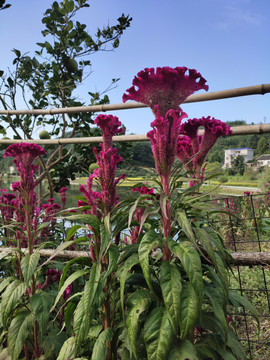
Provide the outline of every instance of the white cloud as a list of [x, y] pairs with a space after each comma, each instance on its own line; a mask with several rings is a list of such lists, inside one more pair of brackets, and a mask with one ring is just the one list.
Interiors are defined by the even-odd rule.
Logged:
[[225, 30], [232, 28], [246, 26], [246, 25], [253, 26], [257, 26], [261, 24], [263, 20], [263, 16], [258, 12], [254, 12], [252, 8], [249, 6], [250, 2], [249, 0], [235, 0], [231, 1], [227, 1], [224, 5], [222, 9], [222, 14], [216, 26], [218, 29]]

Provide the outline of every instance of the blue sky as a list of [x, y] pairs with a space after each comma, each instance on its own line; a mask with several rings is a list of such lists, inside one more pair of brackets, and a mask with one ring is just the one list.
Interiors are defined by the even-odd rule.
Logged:
[[[210, 92], [265, 83], [270, 83], [270, 49], [269, 45], [270, 25], [270, 0], [264, 0], [153, 0], [94, 0], [89, 2], [90, 8], [82, 10], [79, 20], [87, 25], [89, 32], [93, 34], [98, 26], [114, 24], [116, 19], [123, 13], [134, 17], [131, 26], [122, 36], [119, 48], [112, 52], [103, 52], [92, 56], [92, 75], [85, 81], [78, 94], [79, 98], [88, 103], [87, 92], [106, 89], [112, 78], [121, 78], [118, 87], [109, 93], [111, 103], [121, 103], [123, 92], [130, 87], [134, 76], [137, 72], [146, 67], [169, 66], [184, 66], [197, 69], [207, 80]], [[4, 70], [11, 65], [13, 57], [11, 50], [15, 48], [31, 54], [38, 48], [34, 44], [43, 40], [41, 33], [43, 26], [41, 22], [42, 15], [52, 2], [47, 0], [8, 0], [13, 6], [7, 10], [0, 12], [0, 40], [1, 46], [0, 69]], [[184, 105], [183, 109], [191, 118], [211, 115], [223, 121], [245, 120], [249, 123], [270, 123], [270, 94]], [[149, 109], [113, 111], [126, 126], [129, 133], [145, 134], [150, 128], [150, 122], [154, 119]]]

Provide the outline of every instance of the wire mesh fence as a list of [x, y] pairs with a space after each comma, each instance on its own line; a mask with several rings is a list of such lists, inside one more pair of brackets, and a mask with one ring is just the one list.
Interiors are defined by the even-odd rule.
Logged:
[[[208, 221], [212, 223], [224, 236], [226, 247], [230, 252], [248, 252], [252, 253], [270, 251], [270, 193], [262, 194], [252, 194], [247, 192], [242, 196], [229, 196], [211, 200], [216, 205], [222, 208], [224, 211], [221, 216], [209, 217]], [[233, 274], [230, 280], [231, 288], [238, 291], [242, 295], [246, 297], [257, 309], [260, 322], [260, 332], [258, 329], [257, 323], [253, 316], [240, 307], [237, 312], [231, 314], [231, 320], [237, 331], [238, 336], [247, 352], [250, 360], [270, 360], [270, 266], [266, 264], [265, 265], [247, 266], [232, 266]]]

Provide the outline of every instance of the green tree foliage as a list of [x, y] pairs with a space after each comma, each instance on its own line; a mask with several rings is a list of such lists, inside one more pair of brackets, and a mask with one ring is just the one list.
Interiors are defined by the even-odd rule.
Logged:
[[262, 136], [258, 142], [256, 150], [257, 155], [261, 155], [266, 153], [268, 149], [268, 143], [266, 138]]
[[245, 165], [243, 156], [239, 155], [234, 159], [232, 161], [232, 170], [233, 172], [238, 174], [243, 175], [245, 171]]
[[3, 10], [8, 8], [12, 5], [10, 4], [6, 4], [6, 1], [4, 0], [0, 0], [0, 10]]
[[[88, 0], [66, 0], [62, 1], [54, 1], [51, 7], [47, 9], [42, 20], [44, 27], [42, 34], [46, 41], [37, 43], [37, 49], [34, 56], [24, 54], [18, 49], [13, 50], [15, 57], [13, 62], [14, 68], [13, 72], [0, 72], [0, 102], [5, 109], [16, 109], [18, 98], [23, 97], [29, 109], [57, 107], [68, 107], [108, 103], [109, 99], [106, 94], [98, 92], [94, 93], [89, 92], [90, 99], [88, 103], [79, 101], [76, 96], [75, 91], [78, 87], [91, 73], [91, 56], [96, 52], [115, 49], [119, 46], [121, 36], [130, 25], [132, 18], [123, 14], [117, 19], [116, 25], [98, 28], [95, 35], [91, 35], [87, 32], [85, 24], [80, 23], [77, 19], [78, 12], [89, 6]], [[49, 131], [51, 137], [64, 138], [77, 136], [78, 132], [82, 136], [90, 136], [95, 135], [95, 131], [91, 127], [93, 120], [90, 114], [85, 113], [81, 114], [64, 114], [46, 117], [25, 115], [12, 117], [2, 115], [0, 118], [1, 122], [7, 124], [9, 128], [13, 130], [14, 137], [18, 139], [32, 139], [36, 131], [42, 127]], [[52, 191], [68, 184], [68, 178], [74, 178], [75, 174], [88, 167], [93, 160], [89, 156], [89, 146], [77, 146], [66, 148], [60, 146], [51, 151], [46, 162], [42, 163], [43, 171], [39, 179], [40, 181], [47, 175], [52, 196]], [[113, 78], [108, 88], [114, 87], [118, 80]], [[0, 130], [4, 135], [6, 131], [6, 125], [2, 125]], [[71, 156], [73, 148], [75, 153]]]

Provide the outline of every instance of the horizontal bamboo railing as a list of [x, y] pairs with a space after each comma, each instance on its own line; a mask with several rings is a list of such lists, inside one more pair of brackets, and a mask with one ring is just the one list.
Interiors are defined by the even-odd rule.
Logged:
[[[270, 265], [270, 252], [234, 252], [230, 254], [232, 257], [231, 265], [240, 266]], [[55, 258], [61, 259], [72, 259], [80, 257], [85, 257], [90, 258], [90, 251], [77, 251], [63, 250], [60, 252], [58, 252]], [[41, 257], [48, 258], [52, 256], [55, 250], [47, 249], [43, 249], [39, 250], [33, 250], [39, 252]], [[10, 248], [0, 247], [0, 253], [5, 252], [11, 254]], [[24, 248], [20, 250], [23, 252], [28, 252], [28, 248]]]
[[[33, 143], [43, 145], [61, 145], [72, 144], [95, 143], [99, 143], [103, 141], [101, 137], [85, 137], [83, 138], [65, 138], [42, 140], [38, 139], [34, 140], [20, 140], [4, 139], [0, 139], [0, 144], [6, 144], [23, 143], [21, 142], [28, 143]], [[257, 125], [252, 125], [232, 127], [233, 132], [231, 136], [240, 135], [255, 134], [259, 134], [270, 133], [270, 124], [255, 124]], [[113, 139], [114, 142], [130, 142], [145, 141], [149, 141], [146, 134], [141, 134], [139, 135], [126, 135], [114, 136]], [[199, 133], [203, 134], [203, 131], [199, 131]]]
[[[135, 102], [129, 102], [131, 103], [126, 103], [98, 105], [75, 107], [65, 108], [43, 109], [12, 110], [0, 110], [0, 114], [7, 115], [48, 115], [68, 113], [91, 112], [102, 112], [120, 110], [139, 108], [147, 107], [147, 105], [141, 103]], [[188, 103], [208, 101], [237, 97], [252, 95], [263, 95], [270, 92], [270, 83], [264, 84], [219, 91], [199, 94], [192, 95], [187, 98], [183, 103]]]

